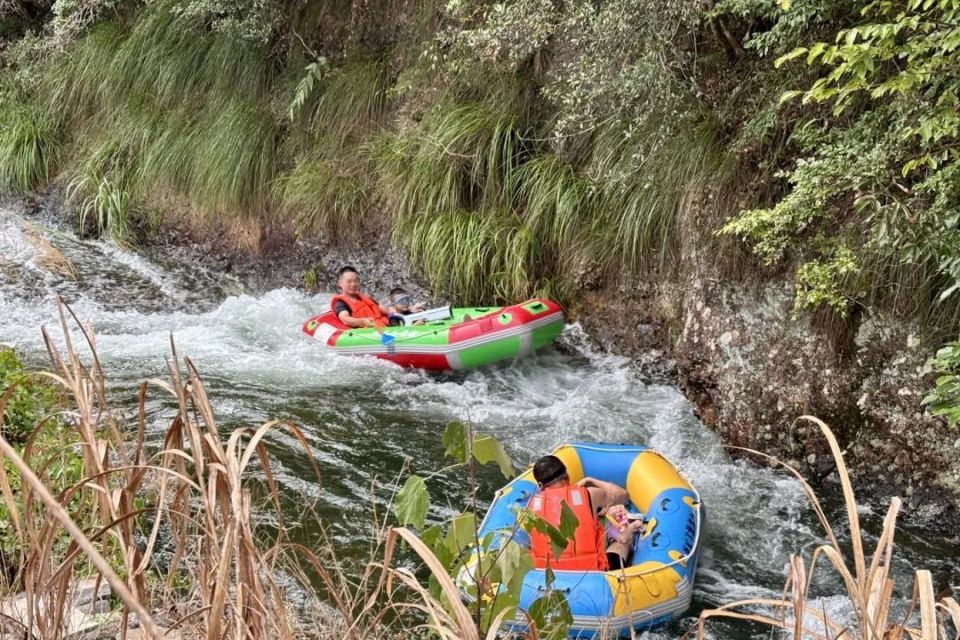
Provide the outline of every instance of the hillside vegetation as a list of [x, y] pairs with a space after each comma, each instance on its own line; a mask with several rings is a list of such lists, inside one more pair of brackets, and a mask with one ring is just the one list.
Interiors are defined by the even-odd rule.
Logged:
[[[350, 242], [377, 233], [406, 249], [437, 291], [465, 301], [547, 294], [569, 303], [582, 288], [627, 277], [669, 277], [679, 269], [684, 243], [711, 257], [722, 272], [790, 275], [795, 284], [795, 312], [822, 310], [840, 320], [875, 311], [915, 319], [943, 344], [956, 337], [960, 282], [958, 65], [960, 61], [960, 5], [953, 0], [855, 1], [799, 0], [618, 0], [604, 3], [525, 0], [497, 3], [476, 0], [294, 3], [277, 0], [35, 0], [0, 3], [3, 68], [0, 78], [0, 187], [20, 193], [59, 183], [75, 206], [80, 228], [127, 244], [168, 224], [294, 226], [300, 234]], [[945, 375], [929, 400], [943, 412], [956, 400], [960, 348], [949, 343], [936, 362]]]

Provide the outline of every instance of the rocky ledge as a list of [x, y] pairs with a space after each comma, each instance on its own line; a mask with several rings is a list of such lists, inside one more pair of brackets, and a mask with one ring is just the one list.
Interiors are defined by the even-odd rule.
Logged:
[[868, 498], [878, 502], [896, 494], [905, 499], [906, 517], [955, 536], [960, 519], [957, 507], [960, 491], [960, 433], [925, 412], [920, 402], [933, 381], [927, 362], [934, 350], [910, 325], [893, 318], [857, 318], [841, 322], [836, 318], [792, 314], [793, 292], [788, 284], [773, 282], [757, 287], [738, 286], [734, 283], [694, 278], [685, 290], [683, 327], [673, 351], [677, 364], [679, 385], [695, 405], [700, 419], [717, 431], [725, 443], [774, 455], [816, 480], [829, 481], [836, 479], [833, 461], [817, 426], [796, 419], [804, 414], [818, 417], [831, 426], [843, 448], [854, 480]]

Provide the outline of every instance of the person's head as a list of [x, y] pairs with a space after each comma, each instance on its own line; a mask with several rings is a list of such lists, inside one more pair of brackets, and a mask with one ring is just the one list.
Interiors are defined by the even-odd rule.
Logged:
[[400, 287], [396, 287], [390, 291], [389, 295], [391, 303], [398, 311], [405, 312], [409, 310], [413, 302], [412, 297], [406, 290]]
[[569, 481], [567, 470], [563, 462], [557, 457], [553, 455], [548, 455], [542, 457], [535, 462], [533, 468], [533, 474], [536, 481], [542, 488], [550, 485]]
[[353, 295], [357, 294], [360, 290], [360, 278], [358, 272], [353, 266], [345, 265], [338, 270], [337, 275], [337, 285], [342, 293]]

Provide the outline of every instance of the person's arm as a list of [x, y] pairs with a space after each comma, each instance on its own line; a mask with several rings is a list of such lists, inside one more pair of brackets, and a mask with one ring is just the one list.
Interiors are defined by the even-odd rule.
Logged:
[[379, 303], [377, 303], [378, 306], [382, 313], [386, 316], [387, 316], [391, 313], [389, 309], [383, 305]]
[[338, 318], [341, 323], [351, 328], [366, 328], [375, 327], [375, 321], [371, 318], [353, 318], [348, 310], [339, 311]]
[[628, 501], [629, 497], [625, 489], [613, 483], [608, 482], [589, 477], [585, 477], [577, 483], [577, 486], [587, 488], [590, 493], [592, 505], [595, 510], [605, 510], [614, 505], [623, 505]]

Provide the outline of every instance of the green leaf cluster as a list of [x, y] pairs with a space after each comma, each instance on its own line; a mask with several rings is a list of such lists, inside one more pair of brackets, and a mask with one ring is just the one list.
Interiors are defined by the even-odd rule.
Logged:
[[12, 443], [22, 443], [35, 428], [40, 420], [54, 410], [58, 397], [56, 388], [27, 371], [12, 349], [0, 347], [0, 394], [9, 393], [8, 400], [3, 412], [3, 422], [0, 433]]
[[[957, 168], [960, 115], [957, 105], [960, 77], [953, 71], [960, 62], [960, 35], [954, 26], [958, 9], [952, 2], [911, 0], [902, 2], [870, 2], [854, 14], [844, 10], [822, 23], [821, 31], [807, 34], [833, 37], [799, 44], [776, 59], [778, 69], [801, 63], [814, 78], [806, 88], [785, 92], [783, 102], [795, 102], [818, 114], [794, 127], [791, 140], [803, 156], [779, 175], [787, 180], [790, 190], [771, 207], [743, 210], [719, 231], [742, 238], [768, 266], [788, 258], [798, 263], [796, 308], [819, 306], [846, 308], [851, 293], [863, 305], [903, 299], [902, 290], [914, 290], [915, 306], [928, 318], [927, 310], [948, 298], [960, 287]], [[818, 233], [842, 238], [846, 248], [841, 252], [809, 242]], [[783, 15], [798, 11], [802, 3], [796, 2]], [[842, 282], [858, 284], [843, 291]], [[830, 106], [824, 113], [817, 105]]]
[[944, 417], [952, 427], [960, 423], [960, 341], [955, 341], [947, 344], [938, 351], [930, 363], [937, 376], [934, 389], [923, 399], [923, 404], [927, 406], [933, 415]]

